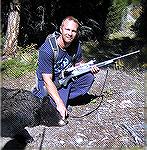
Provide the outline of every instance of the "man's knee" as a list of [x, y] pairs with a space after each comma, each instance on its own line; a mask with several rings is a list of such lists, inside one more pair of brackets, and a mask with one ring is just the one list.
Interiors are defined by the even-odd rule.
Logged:
[[84, 75], [85, 77], [85, 79], [86, 83], [91, 85], [94, 81], [95, 78], [93, 74], [92, 73], [88, 73]]

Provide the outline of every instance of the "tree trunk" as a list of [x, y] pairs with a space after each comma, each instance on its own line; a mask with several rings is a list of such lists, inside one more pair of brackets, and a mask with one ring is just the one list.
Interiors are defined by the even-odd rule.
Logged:
[[8, 18], [7, 30], [6, 35], [6, 40], [4, 44], [3, 55], [7, 55], [7, 56], [11, 55], [15, 55], [15, 54], [17, 50], [18, 39], [17, 39], [19, 32], [20, 15], [19, 13], [20, 11], [20, 5], [19, 3], [15, 1], [16, 2], [11, 2], [10, 5], [10, 12]]

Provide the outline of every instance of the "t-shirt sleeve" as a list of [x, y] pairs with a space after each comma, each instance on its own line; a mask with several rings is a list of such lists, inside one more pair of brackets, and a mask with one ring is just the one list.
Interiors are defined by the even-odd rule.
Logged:
[[38, 66], [38, 68], [41, 73], [52, 74], [53, 70], [53, 52], [50, 46], [49, 47], [49, 43], [47, 41], [40, 47], [39, 51]]

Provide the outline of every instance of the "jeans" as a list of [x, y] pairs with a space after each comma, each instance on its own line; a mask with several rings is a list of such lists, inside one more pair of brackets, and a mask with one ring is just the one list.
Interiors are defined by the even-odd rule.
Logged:
[[[58, 92], [66, 107], [67, 107], [68, 101], [69, 100], [71, 100], [79, 96], [81, 96], [87, 93], [91, 87], [93, 82], [94, 82], [94, 78], [95, 78], [93, 74], [91, 73], [87, 73], [85, 74], [80, 76], [76, 79], [74, 81], [70, 81], [68, 85], [65, 87], [60, 88], [58, 91]], [[42, 88], [42, 89], [38, 91], [41, 91], [47, 95], [47, 93], [46, 89]], [[56, 105], [54, 101], [50, 98], [51, 99], [51, 103], [55, 106]]]
[[94, 81], [94, 77], [92, 73], [88, 73], [86, 74], [85, 74], [79, 77], [75, 80], [69, 83], [67, 87], [64, 87], [60, 89], [59, 90], [58, 92], [66, 107], [67, 107], [67, 104], [69, 99], [71, 100], [79, 96], [81, 96], [87, 93], [92, 85], [93, 81]]

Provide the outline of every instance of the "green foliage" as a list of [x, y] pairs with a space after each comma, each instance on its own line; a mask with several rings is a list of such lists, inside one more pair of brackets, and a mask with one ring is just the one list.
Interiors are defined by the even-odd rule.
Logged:
[[124, 4], [126, 6], [127, 5], [134, 4], [138, 4], [142, 1], [140, 0], [113, 0], [113, 5], [117, 5]]
[[122, 5], [122, 4], [126, 6], [131, 0], [113, 0], [113, 5]]
[[113, 33], [118, 32], [118, 29], [119, 31], [121, 25], [122, 17], [124, 14], [124, 12], [127, 6], [129, 6], [131, 4], [136, 4], [140, 2], [140, 0], [113, 0], [111, 7], [108, 10], [108, 12], [106, 22], [107, 35], [109, 35]]
[[126, 4], [124, 3], [120, 3], [116, 4], [113, 4], [109, 9], [108, 16], [107, 14], [106, 26], [108, 35], [110, 34], [118, 31], [120, 27], [121, 22], [122, 14], [123, 11], [126, 6]]
[[139, 4], [141, 1], [142, 0], [131, 0], [133, 4]]
[[90, 41], [88, 42], [84, 42], [82, 45], [83, 52], [84, 58], [86, 61], [90, 60], [95, 57], [96, 57], [97, 54], [98, 44], [99, 46], [98, 42]]
[[29, 72], [35, 71], [37, 66], [38, 52], [35, 48], [36, 45], [32, 44], [29, 46], [23, 47], [19, 47], [19, 49], [17, 53], [16, 57], [9, 58], [6, 60], [2, 62], [2, 74], [4, 75], [8, 75], [6, 76], [17, 78]]

